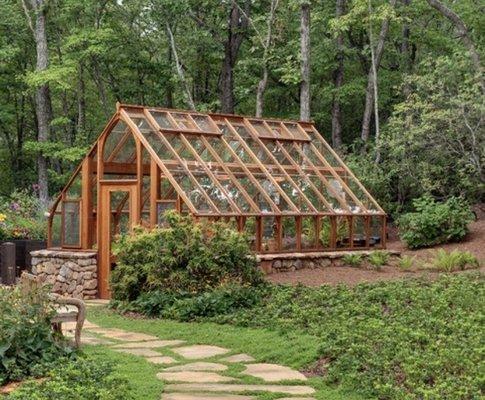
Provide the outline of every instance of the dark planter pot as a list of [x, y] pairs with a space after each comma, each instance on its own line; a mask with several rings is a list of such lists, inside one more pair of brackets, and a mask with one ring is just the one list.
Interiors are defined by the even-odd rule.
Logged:
[[[30, 252], [32, 251], [44, 249], [47, 247], [47, 242], [40, 240], [18, 239], [14, 240], [5, 240], [0, 242], [0, 245], [5, 242], [10, 242], [15, 244], [16, 248], [16, 260], [17, 272], [18, 276], [24, 269], [31, 273], [31, 257]], [[1, 263], [1, 254], [0, 256], [0, 265]]]

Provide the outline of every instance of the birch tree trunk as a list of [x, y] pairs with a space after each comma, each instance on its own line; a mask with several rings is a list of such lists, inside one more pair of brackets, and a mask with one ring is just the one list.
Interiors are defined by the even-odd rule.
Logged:
[[[24, 9], [29, 26], [32, 32], [36, 46], [36, 72], [41, 72], [47, 69], [49, 64], [48, 51], [48, 47], [46, 31], [46, 8], [45, 0], [30, 0], [29, 6], [25, 0], [22, 0], [22, 5]], [[35, 104], [38, 134], [37, 139], [39, 143], [44, 143], [49, 140], [50, 130], [50, 125], [52, 118], [52, 108], [49, 88], [48, 84], [43, 84], [37, 88], [35, 95]], [[38, 173], [39, 197], [41, 203], [43, 207], [47, 207], [49, 199], [48, 182], [48, 165], [47, 160], [44, 154], [40, 152], [37, 159]], [[35, 17], [35, 21], [33, 21], [30, 14], [32, 12]]]
[[[342, 87], [344, 79], [344, 55], [343, 51], [344, 41], [343, 33], [340, 32], [336, 38], [337, 54], [336, 56], [337, 66], [333, 73], [333, 78], [334, 88], [332, 110], [332, 144], [335, 149], [339, 149], [342, 144], [342, 116], [340, 100], [340, 88]], [[345, 0], [336, 0], [336, 17], [339, 18], [344, 14]]]
[[[365, 142], [367, 142], [370, 136], [370, 124], [374, 101], [378, 102], [375, 98], [375, 85], [377, 85], [377, 74], [382, 58], [385, 42], [388, 34], [390, 21], [388, 17], [382, 22], [378, 42], [374, 51], [372, 44], [371, 45], [372, 52], [374, 52], [374, 60], [368, 73], [368, 81], [366, 91], [365, 105], [364, 110], [361, 133], [361, 139]], [[390, 4], [393, 9], [395, 7], [397, 0], [390, 0]], [[374, 73], [375, 73], [376, 79], [374, 79]]]
[[467, 49], [479, 79], [482, 91], [485, 95], [485, 85], [483, 69], [480, 58], [480, 56], [471, 38], [469, 30], [461, 18], [452, 10], [438, 0], [427, 0], [428, 4], [439, 12], [445, 17], [452, 22], [460, 38]]
[[310, 6], [309, 2], [302, 2], [300, 10], [300, 24], [301, 64], [301, 73], [300, 96], [300, 119], [303, 121], [310, 121]]
[[263, 54], [263, 73], [262, 77], [258, 83], [256, 97], [256, 117], [262, 117], [264, 106], [264, 95], [266, 90], [268, 78], [268, 72], [269, 54], [271, 46], [272, 38], [272, 30], [276, 14], [276, 10], [278, 6], [279, 0], [271, 0], [270, 13], [269, 17], [267, 21], [267, 34], [263, 44], [264, 49]]
[[169, 39], [170, 44], [172, 51], [177, 73], [182, 84], [185, 92], [186, 98], [187, 103], [191, 110], [195, 110], [195, 106], [189, 84], [186, 79], [184, 71], [182, 66], [180, 63], [173, 33], [170, 26], [168, 22], [166, 24], [166, 28]]

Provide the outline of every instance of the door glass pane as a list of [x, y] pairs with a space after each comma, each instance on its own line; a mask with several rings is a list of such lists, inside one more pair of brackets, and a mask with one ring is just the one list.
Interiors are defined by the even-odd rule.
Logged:
[[123, 191], [114, 191], [110, 192], [110, 226], [111, 242], [115, 240], [117, 235], [121, 235], [129, 232], [130, 228], [130, 195], [129, 191]]

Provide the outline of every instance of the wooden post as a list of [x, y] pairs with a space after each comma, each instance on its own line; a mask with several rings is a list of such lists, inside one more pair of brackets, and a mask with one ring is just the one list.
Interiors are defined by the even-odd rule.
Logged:
[[93, 226], [93, 212], [92, 189], [91, 184], [92, 164], [89, 156], [83, 159], [81, 177], [82, 175], [82, 196], [81, 211], [81, 249], [88, 249], [92, 247], [92, 240], [93, 236], [92, 232]]
[[15, 284], [16, 272], [16, 247], [14, 243], [10, 242], [6, 242], [1, 245], [1, 280], [4, 285], [11, 285]]
[[150, 169], [150, 224], [153, 229], [158, 223], [157, 206], [157, 201], [160, 197], [160, 170], [155, 160], [151, 156]]

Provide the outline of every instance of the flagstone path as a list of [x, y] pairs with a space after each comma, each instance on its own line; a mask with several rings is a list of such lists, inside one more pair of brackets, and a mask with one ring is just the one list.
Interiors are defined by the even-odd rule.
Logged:
[[[304, 383], [308, 379], [298, 371], [285, 366], [274, 364], [256, 363], [254, 358], [247, 354], [234, 353], [231, 349], [209, 345], [188, 345], [184, 340], [163, 340], [158, 337], [142, 333], [131, 332], [115, 328], [103, 328], [86, 321], [82, 336], [82, 343], [86, 344], [107, 346], [115, 351], [142, 357], [149, 362], [160, 365], [161, 370], [156, 376], [166, 383], [160, 400], [256, 400], [259, 393], [275, 393], [290, 397], [281, 398], [278, 400], [316, 400], [311, 396], [316, 391]], [[63, 329], [67, 336], [72, 335], [73, 324], [64, 324]], [[252, 377], [251, 384], [244, 383], [244, 377]]]

